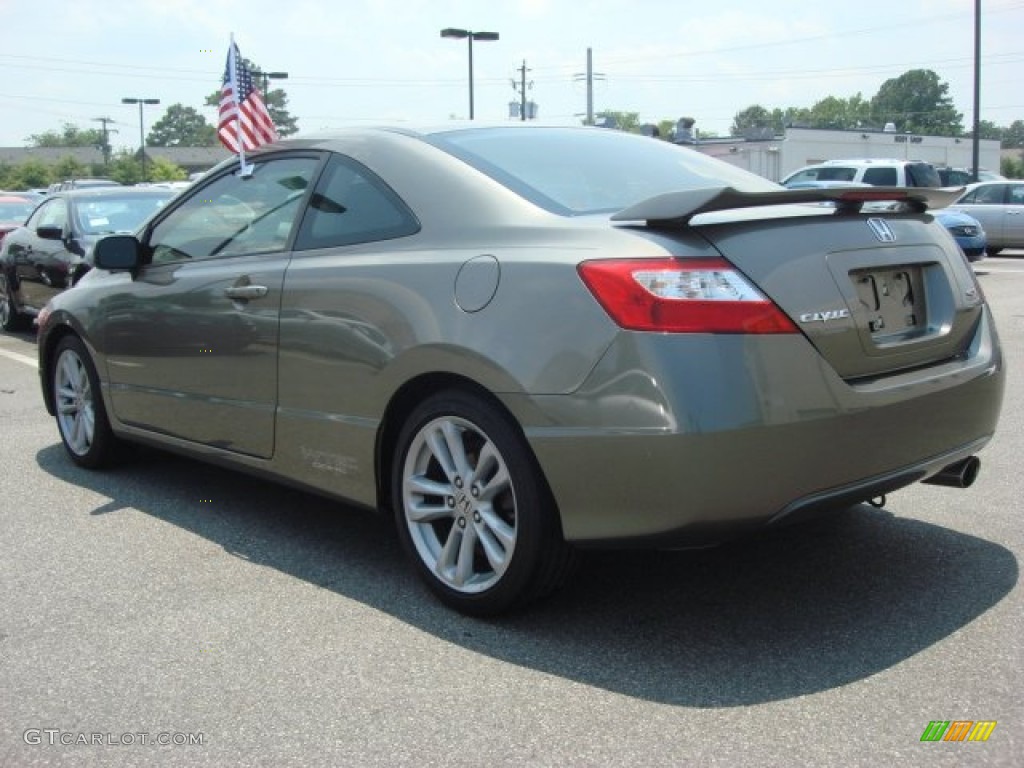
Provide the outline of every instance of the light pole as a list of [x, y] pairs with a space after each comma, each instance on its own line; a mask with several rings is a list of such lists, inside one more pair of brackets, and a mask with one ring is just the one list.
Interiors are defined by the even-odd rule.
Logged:
[[287, 79], [289, 75], [287, 72], [265, 72], [258, 70], [252, 72], [253, 75], [261, 78], [263, 87], [261, 92], [266, 102], [269, 85], [269, 80]]
[[144, 134], [143, 106], [146, 104], [155, 105], [160, 103], [160, 99], [149, 98], [123, 97], [121, 103], [128, 104], [138, 104], [139, 108], [140, 138], [140, 149], [142, 177], [143, 182], [147, 181], [146, 168], [145, 139]]
[[499, 39], [499, 32], [474, 32], [469, 30], [454, 28], [446, 28], [441, 30], [440, 34], [441, 38], [458, 39], [467, 39], [468, 43], [469, 98], [469, 119], [474, 120], [474, 98], [473, 75], [473, 40], [488, 41], [495, 41]]

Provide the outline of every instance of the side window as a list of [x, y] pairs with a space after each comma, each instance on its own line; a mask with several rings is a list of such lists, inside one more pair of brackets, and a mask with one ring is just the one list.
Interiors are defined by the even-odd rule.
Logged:
[[789, 179], [787, 183], [791, 184], [817, 180], [819, 169], [807, 169], [796, 174]]
[[290, 157], [257, 162], [252, 175], [242, 176], [238, 169], [217, 179], [199, 190], [174, 210], [154, 228], [148, 243], [153, 264], [191, 259], [203, 259], [284, 250], [299, 214], [304, 196], [320, 161], [312, 157]]
[[898, 176], [897, 169], [893, 168], [888, 168], [876, 167], [865, 170], [863, 178], [864, 183], [876, 186], [898, 186]]
[[296, 250], [305, 250], [355, 244], [403, 237], [419, 232], [419, 224], [414, 215], [393, 191], [369, 170], [354, 161], [335, 155], [330, 161], [313, 194], [299, 230]]
[[28, 227], [33, 230], [39, 227], [55, 227], [64, 229], [67, 219], [67, 202], [62, 198], [55, 198], [45, 203], [38, 208], [27, 223]]
[[973, 202], [980, 204], [1002, 204], [1004, 200], [1005, 185], [997, 185], [981, 187], [975, 190], [975, 197]]
[[1011, 185], [1009, 189], [1009, 203], [1013, 205], [1024, 205], [1024, 185]]

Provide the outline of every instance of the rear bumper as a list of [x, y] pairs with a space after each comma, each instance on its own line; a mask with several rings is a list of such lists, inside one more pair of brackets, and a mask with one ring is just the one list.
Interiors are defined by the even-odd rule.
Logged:
[[1003, 398], [1004, 370], [994, 329], [987, 310], [966, 357], [922, 370], [852, 384], [839, 378], [802, 336], [684, 336], [622, 333], [582, 389], [571, 395], [529, 398], [527, 402], [511, 402], [559, 504], [565, 536], [573, 542], [595, 544], [707, 544], [725, 539], [737, 532], [830, 506], [854, 504], [923, 479], [984, 446], [994, 432]]

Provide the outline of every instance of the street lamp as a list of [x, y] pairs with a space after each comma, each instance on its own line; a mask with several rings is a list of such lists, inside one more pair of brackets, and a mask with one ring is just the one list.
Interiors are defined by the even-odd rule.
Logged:
[[142, 174], [142, 181], [147, 181], [146, 168], [146, 162], [143, 111], [143, 105], [147, 104], [152, 105], [160, 104], [160, 99], [150, 98], [123, 97], [121, 101], [125, 104], [138, 104], [139, 108], [140, 136], [140, 150]]
[[474, 98], [473, 75], [473, 40], [488, 41], [497, 41], [500, 35], [496, 32], [475, 32], [463, 29], [453, 28], [446, 28], [441, 30], [440, 34], [441, 38], [458, 39], [467, 39], [468, 43], [469, 99], [469, 120], [474, 119]]
[[267, 96], [269, 85], [269, 80], [287, 79], [289, 75], [287, 72], [265, 72], [258, 70], [254, 70], [251, 74], [262, 79], [262, 92], [265, 101]]

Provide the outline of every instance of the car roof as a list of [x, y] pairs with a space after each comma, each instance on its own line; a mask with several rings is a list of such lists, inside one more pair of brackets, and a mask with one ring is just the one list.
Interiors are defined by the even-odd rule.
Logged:
[[174, 190], [164, 187], [150, 187], [100, 186], [79, 189], [65, 190], [49, 194], [46, 198], [59, 197], [77, 200], [82, 199], [90, 199], [108, 197], [114, 198], [133, 197], [168, 197]]

